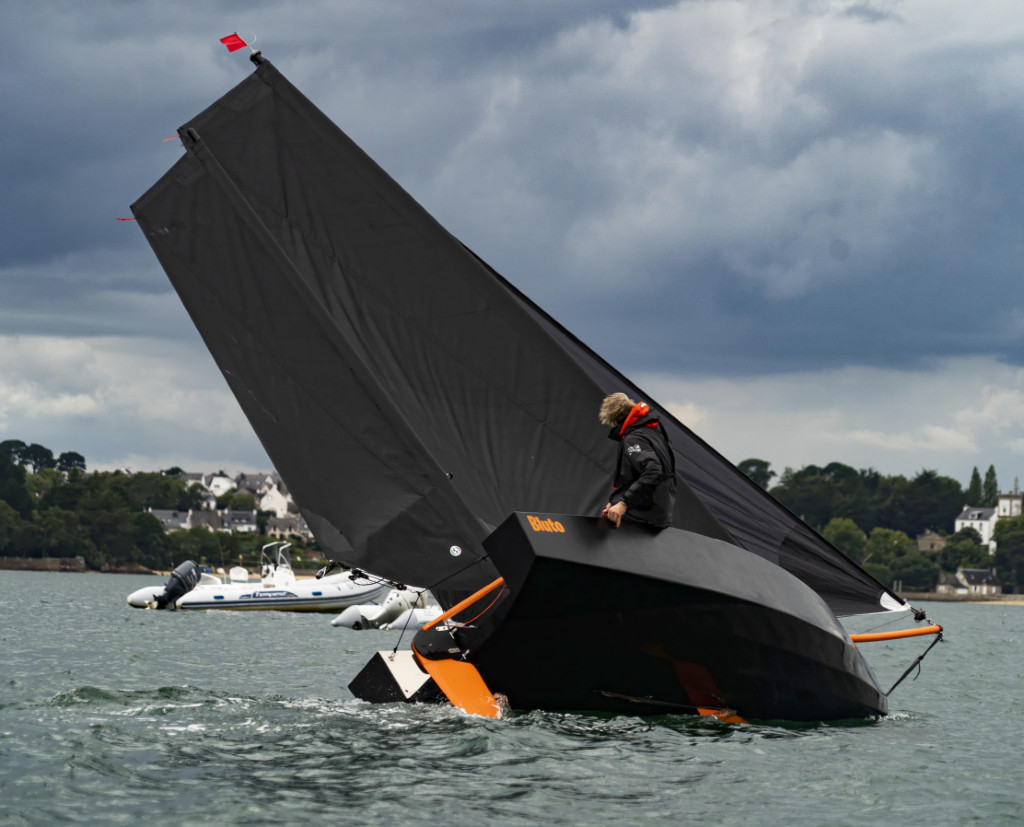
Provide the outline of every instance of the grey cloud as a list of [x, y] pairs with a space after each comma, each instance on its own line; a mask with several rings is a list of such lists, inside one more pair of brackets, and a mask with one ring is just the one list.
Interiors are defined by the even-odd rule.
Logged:
[[974, 353], [1024, 365], [1024, 308], [1019, 293], [1024, 184], [1022, 51], [1024, 27], [988, 3], [907, 2], [895, 7], [873, 3], [517, 2], [221, 2], [176, 4], [96, 2], [53, 16], [45, 5], [15, 0], [0, 7], [0, 83], [5, 123], [0, 212], [0, 335], [149, 336], [196, 344], [194, 332], [135, 225], [114, 220], [181, 154], [179, 145], [162, 139], [250, 71], [244, 52], [229, 56], [216, 39], [234, 29], [255, 31], [266, 55], [455, 234], [574, 332], [624, 370], [750, 376], [861, 365], [907, 367]]

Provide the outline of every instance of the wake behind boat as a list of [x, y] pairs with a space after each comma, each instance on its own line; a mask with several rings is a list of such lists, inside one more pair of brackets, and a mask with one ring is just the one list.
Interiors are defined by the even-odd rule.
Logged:
[[[330, 560], [404, 584], [421, 583], [446, 611], [417, 634], [409, 651], [379, 653], [349, 685], [356, 697], [379, 702], [446, 698], [463, 710], [497, 716], [502, 694], [512, 707], [709, 714], [725, 718], [813, 720], [884, 715], [888, 698], [838, 616], [912, 611], [908, 604], [831, 545], [453, 237], [257, 52], [256, 72], [178, 130], [186, 154], [132, 207], [142, 229], [252, 425]], [[650, 403], [670, 438], [677, 472], [673, 527], [658, 532], [633, 525], [611, 531], [600, 518], [615, 460], [595, 413], [602, 397], [618, 391]], [[939, 626], [907, 631], [940, 635]]]
[[287, 543], [272, 543], [263, 547], [261, 554], [261, 580], [257, 583], [242, 582], [236, 577], [226, 582], [201, 571], [194, 561], [186, 561], [174, 570], [165, 586], [145, 587], [130, 594], [127, 599], [129, 605], [138, 608], [173, 609], [264, 610], [320, 612], [338, 611], [352, 605], [370, 603], [386, 595], [391, 587], [375, 578], [355, 578], [350, 571], [318, 579], [297, 579], [292, 568]]

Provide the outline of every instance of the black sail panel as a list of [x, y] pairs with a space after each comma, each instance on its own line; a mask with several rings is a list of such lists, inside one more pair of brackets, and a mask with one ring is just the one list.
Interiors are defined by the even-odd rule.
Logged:
[[[427, 585], [465, 570], [465, 583], [457, 577], [446, 586], [471, 588], [494, 571], [488, 564], [469, 565], [483, 557], [477, 544], [488, 531], [462, 505], [444, 474], [423, 459], [423, 448], [413, 433], [401, 423], [380, 414], [384, 401], [370, 370], [347, 352], [328, 316], [288, 274], [276, 248], [250, 226], [210, 169], [187, 156], [135, 206], [138, 219], [240, 404], [286, 482], [331, 550], [345, 549], [323, 530], [325, 520], [357, 550], [393, 540], [400, 555], [383, 554], [371, 561], [356, 553], [333, 554], [385, 577]], [[394, 521], [409, 510], [419, 515], [416, 537], [395, 536]], [[454, 545], [466, 553], [456, 558], [449, 552]], [[357, 509], [358, 520], [340, 517]]]
[[[252, 75], [179, 130], [188, 153], [132, 207], [142, 228], [269, 455], [332, 556], [389, 578], [448, 589], [474, 588], [495, 576], [480, 546], [484, 537], [514, 510], [596, 515], [606, 500], [616, 452], [595, 416], [602, 395], [619, 389], [658, 405], [460, 244], [265, 60]], [[678, 491], [675, 525], [734, 543], [787, 568], [845, 611], [876, 611], [884, 588], [808, 529], [809, 541], [794, 545], [791, 536], [807, 527], [666, 412], [665, 421], [677, 453]]]
[[[669, 434], [676, 457], [676, 467], [679, 487], [673, 524], [717, 538], [714, 526], [704, 525], [700, 514], [693, 511], [692, 500], [698, 500], [719, 526], [725, 527], [732, 542], [788, 570], [816, 591], [839, 616], [882, 611], [903, 603], [901, 599], [821, 537], [637, 386], [569, 332], [510, 284], [509, 292], [536, 317], [547, 333], [570, 355], [580, 371], [603, 388], [622, 391], [637, 399], [644, 399], [661, 412], [662, 422]], [[493, 277], [503, 280], [493, 269]]]

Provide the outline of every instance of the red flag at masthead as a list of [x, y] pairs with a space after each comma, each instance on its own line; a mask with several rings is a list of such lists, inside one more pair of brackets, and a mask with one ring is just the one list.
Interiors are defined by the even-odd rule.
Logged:
[[229, 52], [233, 52], [242, 48], [248, 45], [236, 32], [220, 39], [220, 42], [226, 46]]

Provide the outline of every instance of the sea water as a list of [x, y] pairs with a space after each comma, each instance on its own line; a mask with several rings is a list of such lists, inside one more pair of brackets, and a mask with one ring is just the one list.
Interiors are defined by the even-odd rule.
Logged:
[[[0, 820], [5, 824], [95, 823], [200, 824], [638, 824], [815, 825], [1016, 823], [1024, 819], [1024, 798], [1019, 769], [1024, 733], [1024, 685], [1021, 680], [1024, 605], [923, 604], [932, 619], [946, 627], [945, 639], [891, 696], [891, 715], [877, 722], [810, 725], [734, 725], [684, 716], [640, 717], [531, 712], [494, 720], [471, 717], [445, 706], [372, 705], [354, 699], [345, 686], [375, 651], [409, 645], [395, 633], [333, 628], [330, 614], [144, 611], [126, 606], [126, 594], [160, 578], [0, 571]], [[885, 689], [892, 684], [932, 638], [861, 644]]]

